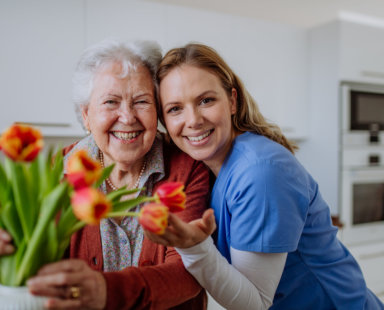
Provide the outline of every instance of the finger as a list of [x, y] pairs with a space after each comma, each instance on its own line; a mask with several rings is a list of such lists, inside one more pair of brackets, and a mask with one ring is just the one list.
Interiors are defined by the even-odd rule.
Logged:
[[0, 240], [7, 242], [11, 242], [12, 240], [12, 238], [9, 233], [8, 234], [5, 230], [1, 229], [0, 230]]
[[81, 307], [81, 301], [78, 299], [62, 299], [52, 298], [47, 300], [44, 306], [48, 309], [80, 309]]
[[66, 298], [70, 298], [70, 292], [67, 286], [50, 286], [42, 285], [42, 283], [38, 282], [31, 282], [32, 284], [28, 283], [28, 288], [30, 293], [34, 295], [49, 297], [60, 298], [64, 299]]
[[[76, 282], [71, 279], [74, 276], [70, 273], [61, 272], [59, 273], [40, 276], [37, 276], [30, 279], [27, 282], [28, 287], [34, 292], [41, 294], [45, 293], [52, 290], [49, 288], [56, 288], [65, 287], [73, 284]], [[54, 296], [62, 296], [61, 292], [59, 292]]]
[[182, 220], [176, 215], [171, 213], [169, 216], [168, 220], [169, 226], [166, 231], [175, 235], [179, 235], [181, 237], [186, 235], [188, 230], [188, 223], [186, 223]]
[[86, 296], [85, 292], [92, 293], [87, 287], [92, 286], [95, 281], [87, 281], [87, 274], [84, 272], [79, 272], [75, 273], [62, 273], [54, 275], [38, 276], [32, 279], [28, 280], [27, 284], [30, 292], [35, 295], [51, 297], [62, 299], [71, 299], [72, 294], [70, 288], [73, 286], [79, 287], [82, 297]]
[[43, 275], [54, 274], [61, 272], [74, 272], [81, 271], [86, 265], [84, 261], [77, 259], [66, 259], [68, 260], [64, 260], [46, 265], [41, 268], [38, 272], [39, 276]]
[[209, 209], [205, 211], [203, 215], [202, 220], [199, 224], [198, 222], [199, 227], [206, 233], [210, 235], [211, 234], [213, 233], [216, 228], [216, 224], [215, 220], [214, 213], [213, 209]]
[[13, 245], [2, 241], [0, 241], [0, 256], [3, 255], [5, 255], [13, 253], [15, 249]]
[[145, 236], [153, 242], [159, 244], [164, 245], [162, 246], [167, 246], [169, 245], [169, 241], [167, 237], [164, 237], [165, 232], [163, 235], [158, 235], [150, 232], [146, 230], [144, 230], [144, 232]]

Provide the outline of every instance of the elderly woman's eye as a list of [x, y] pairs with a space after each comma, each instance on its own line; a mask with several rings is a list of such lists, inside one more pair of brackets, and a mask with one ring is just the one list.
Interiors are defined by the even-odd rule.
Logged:
[[146, 100], [138, 100], [140, 101], [136, 101], [135, 104], [146, 104], [150, 103]]
[[105, 101], [105, 104], [114, 104], [118, 103], [114, 100], [109, 100]]

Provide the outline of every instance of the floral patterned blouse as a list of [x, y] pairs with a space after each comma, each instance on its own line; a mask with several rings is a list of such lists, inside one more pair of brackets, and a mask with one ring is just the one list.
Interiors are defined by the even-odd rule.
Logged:
[[[116, 271], [121, 270], [129, 266], [138, 266], [139, 259], [142, 246], [143, 236], [143, 230], [136, 217], [124, 217], [119, 226], [113, 219], [103, 219], [100, 223], [101, 240], [102, 244], [104, 265], [103, 268], [104, 271]], [[153, 185], [164, 177], [163, 145], [162, 140], [162, 136], [158, 134], [151, 149], [146, 155], [147, 164], [139, 184], [139, 188], [145, 187], [145, 190], [135, 194], [148, 196], [152, 195]], [[92, 158], [96, 160], [100, 160], [99, 155], [99, 149], [91, 134], [78, 142], [74, 148], [65, 156], [65, 161], [74, 152], [81, 149], [85, 149]], [[100, 188], [105, 194], [107, 192], [105, 181]], [[138, 206], [135, 211], [139, 210], [141, 206]]]

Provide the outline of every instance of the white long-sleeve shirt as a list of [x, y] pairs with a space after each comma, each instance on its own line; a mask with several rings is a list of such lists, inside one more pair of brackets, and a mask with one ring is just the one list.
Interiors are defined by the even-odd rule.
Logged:
[[215, 246], [211, 237], [199, 244], [187, 249], [175, 248], [180, 255], [186, 268], [208, 292], [218, 303], [227, 309], [267, 309], [272, 305], [275, 292], [280, 280], [285, 264], [287, 253], [261, 253], [241, 251], [231, 248], [230, 250], [232, 265], [222, 256]]

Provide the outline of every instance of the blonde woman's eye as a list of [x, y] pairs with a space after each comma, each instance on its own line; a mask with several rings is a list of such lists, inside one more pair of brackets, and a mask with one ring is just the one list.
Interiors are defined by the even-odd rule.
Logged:
[[175, 113], [179, 111], [180, 111], [180, 107], [174, 106], [176, 107], [173, 107], [167, 110], [167, 113]]
[[210, 102], [214, 101], [214, 98], [205, 98], [201, 100], [201, 104], [206, 104]]

